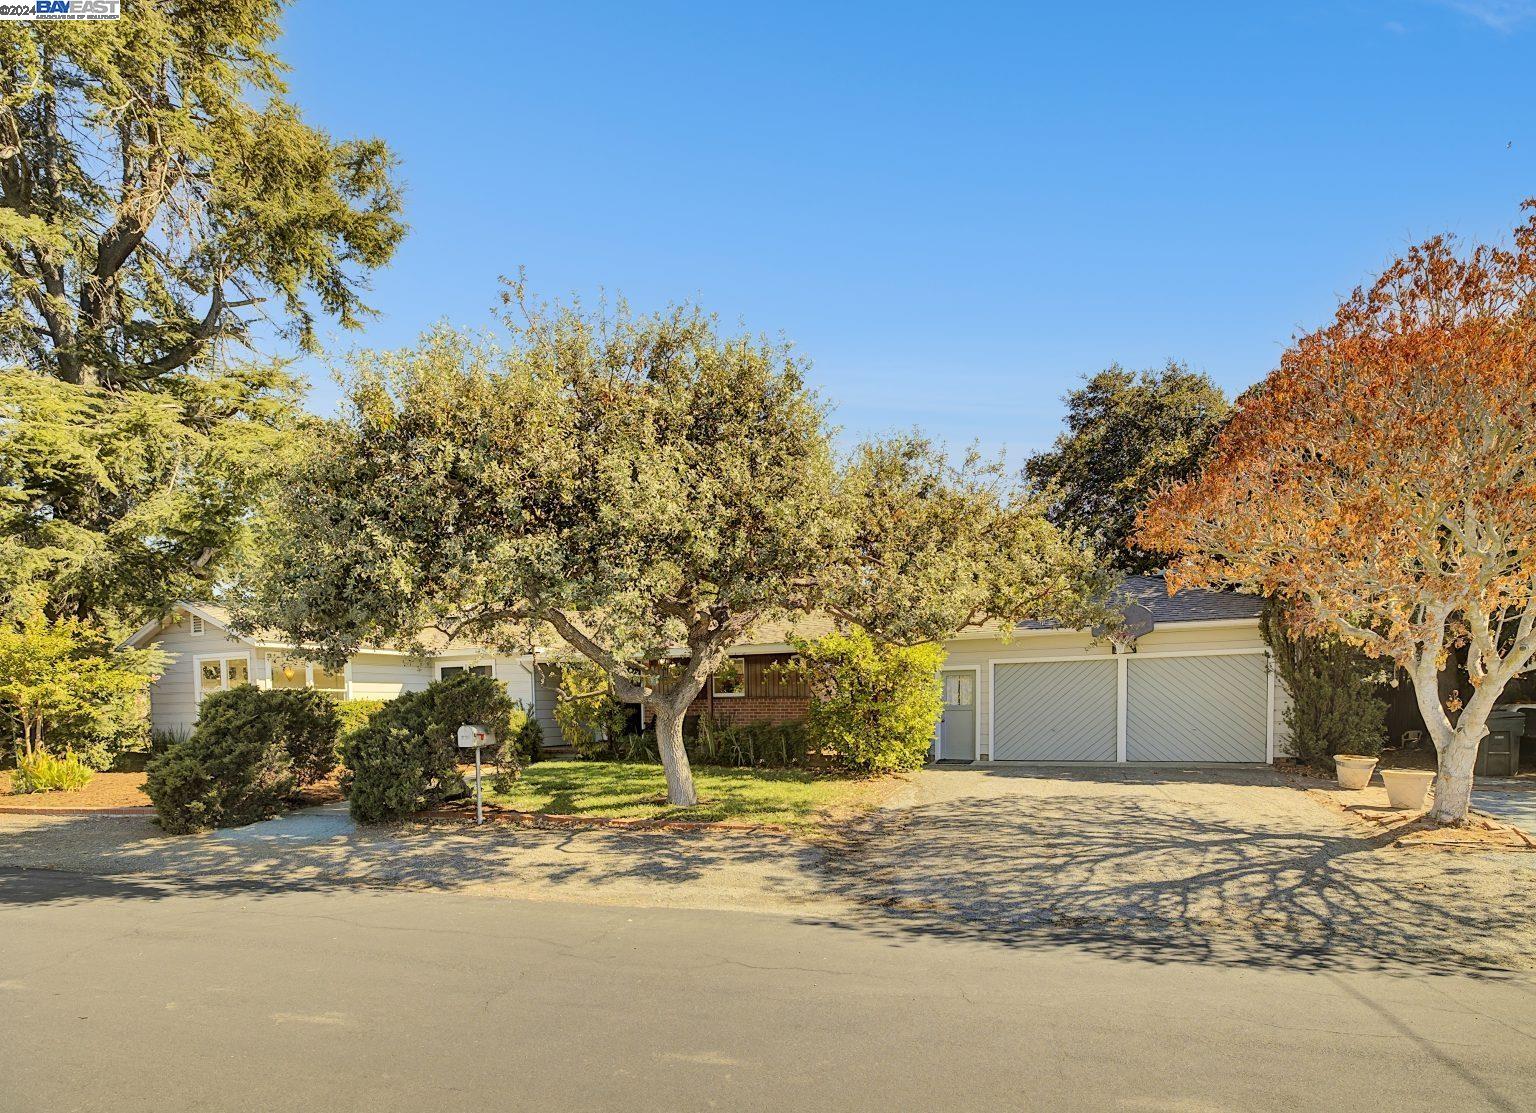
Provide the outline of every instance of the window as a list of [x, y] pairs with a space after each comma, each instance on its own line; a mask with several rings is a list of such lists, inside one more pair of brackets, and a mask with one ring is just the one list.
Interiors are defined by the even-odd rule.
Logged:
[[744, 663], [740, 658], [727, 658], [719, 667], [713, 677], [713, 694], [717, 697], [739, 697], [746, 695], [746, 673]]
[[198, 701], [210, 694], [250, 682], [250, 661], [247, 655], [238, 656], [197, 658], [196, 663], [198, 678]]
[[203, 618], [195, 614], [189, 615], [189, 633], [193, 636], [201, 636], [205, 634], [205, 623]]
[[493, 666], [489, 664], [478, 664], [476, 665], [447, 665], [439, 667], [439, 679], [447, 679], [454, 676], [466, 673], [470, 675], [481, 676], [489, 678], [493, 677]]
[[344, 697], [346, 690], [345, 670], [332, 670], [320, 663], [307, 661], [301, 658], [287, 658], [273, 655], [267, 658], [272, 689], [296, 689], [309, 688]]
[[952, 672], [943, 674], [943, 704], [948, 707], [970, 707], [974, 705], [974, 688], [975, 678], [973, 674]]

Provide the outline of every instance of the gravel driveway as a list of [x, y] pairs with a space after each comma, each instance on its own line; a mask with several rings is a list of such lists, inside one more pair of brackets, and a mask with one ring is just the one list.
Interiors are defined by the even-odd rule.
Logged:
[[1047, 769], [937, 768], [924, 772], [900, 807], [887, 811], [829, 864], [833, 892], [881, 915], [878, 929], [1026, 942], [1045, 936], [1103, 951], [1154, 958], [1226, 959], [1256, 964], [1327, 964], [1343, 960], [1393, 965], [1536, 969], [1536, 854], [1409, 850], [1323, 807], [1278, 773], [1265, 769]]

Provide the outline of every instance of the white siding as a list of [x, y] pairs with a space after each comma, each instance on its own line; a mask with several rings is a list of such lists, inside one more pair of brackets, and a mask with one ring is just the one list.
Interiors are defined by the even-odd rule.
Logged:
[[349, 663], [349, 698], [367, 700], [390, 700], [407, 691], [424, 690], [436, 674], [430, 663], [394, 655], [359, 653]]
[[153, 646], [173, 656], [163, 673], [150, 685], [150, 713], [152, 729], [159, 731], [189, 732], [196, 722], [198, 701], [195, 666], [195, 659], [200, 656], [250, 654], [252, 679], [265, 678], [264, 656], [245, 643], [232, 639], [212, 623], [206, 623], [204, 635], [190, 635], [186, 613], [178, 612], [178, 619], [153, 639]]

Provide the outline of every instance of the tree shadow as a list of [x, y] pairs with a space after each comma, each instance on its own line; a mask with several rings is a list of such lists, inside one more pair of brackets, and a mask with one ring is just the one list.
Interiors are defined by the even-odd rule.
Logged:
[[[911, 936], [988, 942], [1013, 947], [1063, 945], [1120, 958], [1317, 969], [1498, 970], [1536, 968], [1536, 872], [1505, 860], [1503, 869], [1457, 856], [1392, 849], [1395, 833], [1360, 835], [1320, 814], [1316, 825], [1289, 825], [1259, 808], [1253, 822], [1237, 821], [1149, 793], [1073, 792], [965, 796], [878, 814], [861, 830], [828, 847], [822, 866], [829, 892], [858, 907], [854, 915], [820, 922], [895, 939]], [[1032, 771], [1055, 781], [1155, 785], [1211, 783], [1212, 773], [1200, 770]], [[1222, 775], [1221, 783], [1276, 788], [1274, 773]]]
[[[105, 897], [155, 900], [175, 894], [314, 891], [359, 886], [458, 891], [493, 886], [506, 895], [553, 885], [568, 887], [568, 898], [643, 899], [658, 896], [675, 902], [693, 888], [757, 886], [764, 892], [787, 890], [796, 875], [812, 875], [817, 852], [809, 843], [775, 835], [725, 836], [583, 828], [470, 827], [456, 822], [410, 824], [398, 827], [367, 827], [313, 839], [261, 838], [217, 832], [186, 836], [167, 836], [143, 818], [57, 817], [41, 822], [0, 824], [0, 904], [79, 902]], [[83, 884], [75, 894], [55, 884], [27, 885], [26, 874], [33, 869], [126, 879], [108, 891]]]

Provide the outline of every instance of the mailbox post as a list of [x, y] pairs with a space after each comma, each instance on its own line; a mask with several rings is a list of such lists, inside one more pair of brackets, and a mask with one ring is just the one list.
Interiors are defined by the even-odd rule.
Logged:
[[484, 747], [496, 745], [495, 735], [482, 726], [474, 724], [465, 724], [460, 727], [457, 733], [457, 743], [460, 749], [473, 749], [475, 757], [475, 784], [476, 818], [477, 825], [483, 824], [482, 782], [482, 763], [481, 752]]

